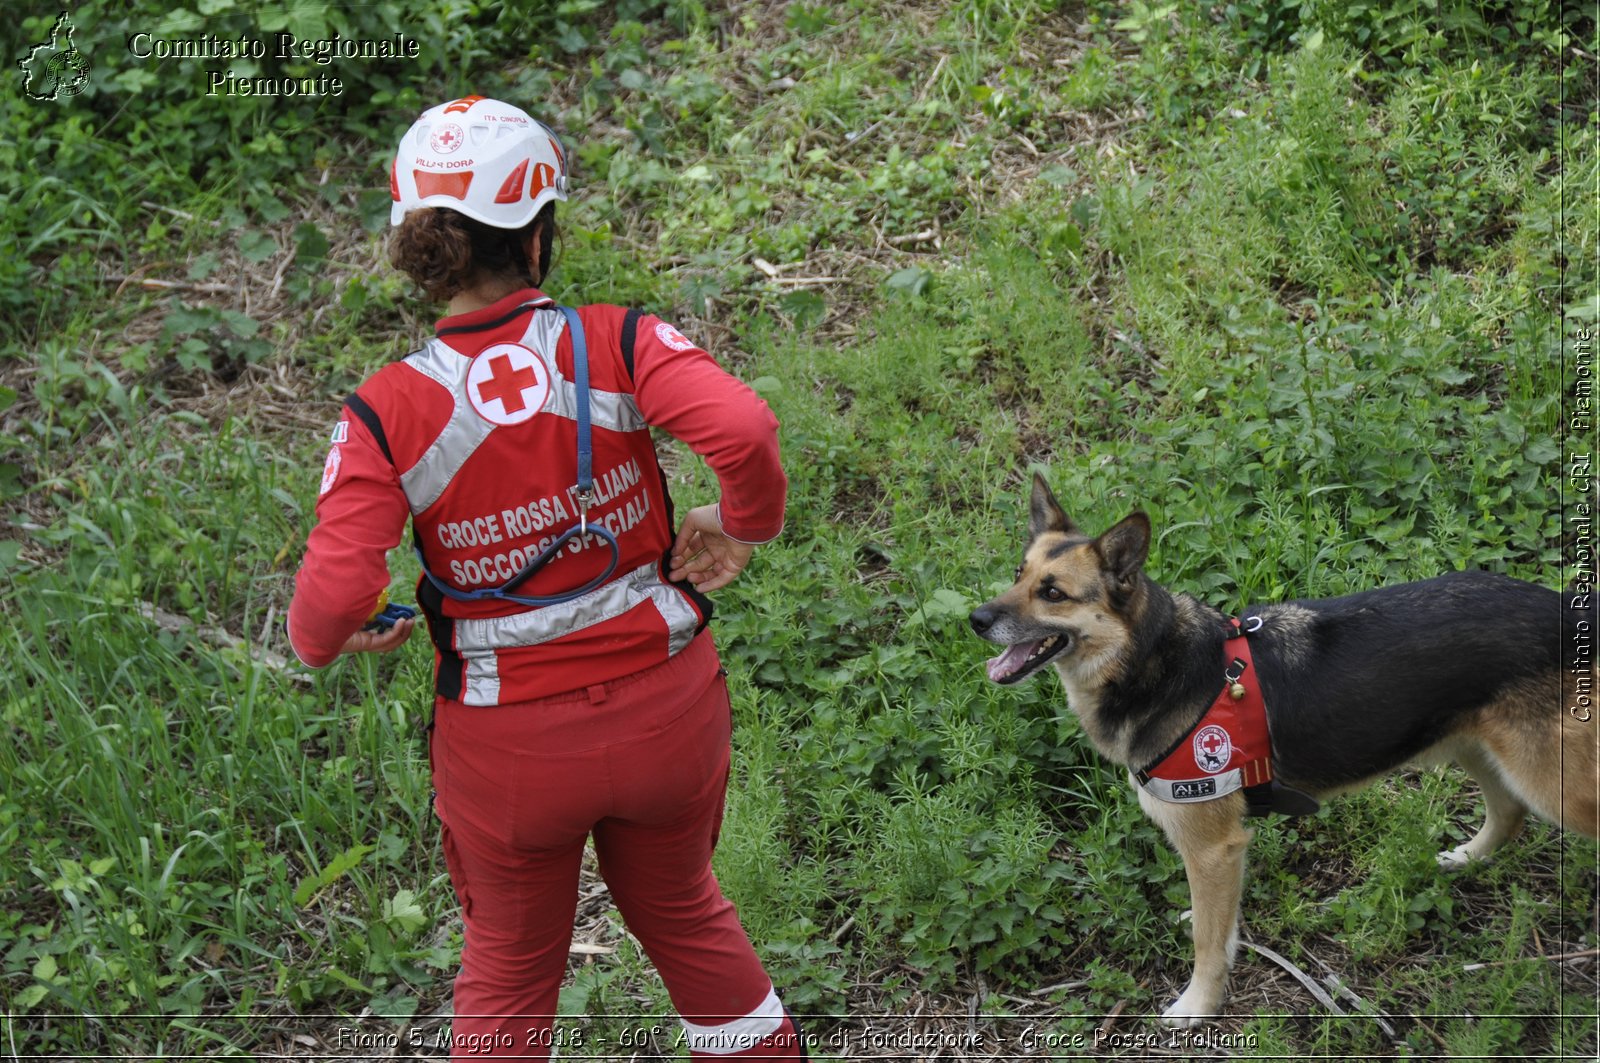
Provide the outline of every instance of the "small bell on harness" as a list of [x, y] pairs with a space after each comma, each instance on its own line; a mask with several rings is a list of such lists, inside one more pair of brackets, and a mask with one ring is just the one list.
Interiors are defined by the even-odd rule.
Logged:
[[1224, 673], [1224, 678], [1228, 695], [1232, 701], [1241, 701], [1248, 693], [1241, 681], [1243, 675], [1248, 666], [1247, 661], [1235, 657]]

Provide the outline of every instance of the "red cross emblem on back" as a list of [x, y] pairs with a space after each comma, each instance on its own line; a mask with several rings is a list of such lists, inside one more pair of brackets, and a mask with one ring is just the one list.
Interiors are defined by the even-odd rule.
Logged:
[[526, 406], [523, 397], [524, 389], [538, 386], [538, 375], [530, 368], [525, 366], [520, 368], [514, 367], [510, 356], [501, 354], [490, 360], [490, 380], [477, 385], [479, 402], [486, 402], [492, 399], [500, 401], [508, 414], [520, 413]]
[[537, 353], [519, 344], [501, 343], [490, 346], [473, 359], [466, 382], [467, 398], [478, 414], [495, 425], [518, 424], [532, 417], [542, 409], [548, 399], [551, 385], [551, 374]]

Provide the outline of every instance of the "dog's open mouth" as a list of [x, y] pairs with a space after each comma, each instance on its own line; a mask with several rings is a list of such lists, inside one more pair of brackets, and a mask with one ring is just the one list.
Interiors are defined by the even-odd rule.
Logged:
[[1070, 643], [1070, 635], [1063, 633], [1043, 639], [1014, 644], [1010, 646], [1000, 655], [989, 660], [987, 666], [988, 675], [991, 681], [1002, 684], [1014, 683], [1035, 671], [1048, 661], [1066, 649]]

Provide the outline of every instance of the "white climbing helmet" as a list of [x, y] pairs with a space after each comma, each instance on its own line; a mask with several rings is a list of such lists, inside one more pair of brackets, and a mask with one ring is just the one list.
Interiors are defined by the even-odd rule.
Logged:
[[496, 228], [521, 229], [549, 202], [568, 198], [568, 174], [565, 153], [555, 133], [517, 107], [480, 96], [469, 96], [436, 106], [423, 113], [402, 138], [391, 168], [391, 225], [398, 226], [408, 211], [428, 207], [447, 207]]

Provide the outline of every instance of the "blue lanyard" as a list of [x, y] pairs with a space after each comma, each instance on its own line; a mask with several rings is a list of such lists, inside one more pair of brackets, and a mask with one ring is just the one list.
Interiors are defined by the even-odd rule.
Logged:
[[[579, 509], [580, 522], [566, 530], [501, 586], [462, 592], [444, 583], [429, 570], [419, 544], [416, 548], [423, 574], [434, 587], [448, 598], [464, 602], [497, 599], [532, 607], [542, 607], [571, 601], [601, 586], [617, 568], [620, 560], [620, 550], [614, 535], [601, 526], [588, 524], [587, 511], [594, 500], [588, 359], [585, 333], [577, 310], [566, 306], [557, 306], [568, 322], [573, 351], [576, 400], [577, 446], [577, 479], [574, 490]], [[611, 557], [604, 571], [578, 588], [554, 595], [528, 596], [509, 594], [509, 589], [529, 579], [547, 565], [571, 539], [588, 535], [597, 536], [609, 546]]]

